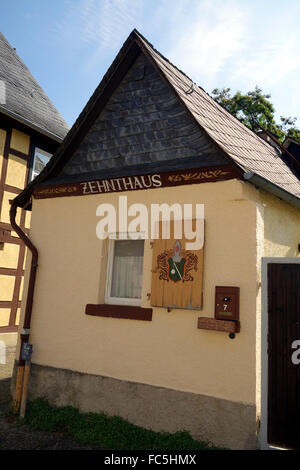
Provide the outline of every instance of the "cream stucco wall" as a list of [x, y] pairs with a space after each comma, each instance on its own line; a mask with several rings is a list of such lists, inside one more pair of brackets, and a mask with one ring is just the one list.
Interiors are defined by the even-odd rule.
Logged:
[[[104, 263], [102, 258], [106, 244], [96, 237], [96, 208], [101, 203], [117, 203], [118, 195], [114, 194], [34, 200], [33, 205], [31, 232], [32, 239], [39, 251], [39, 264], [33, 309], [31, 341], [34, 345], [33, 362], [39, 364], [165, 387], [254, 404], [256, 400], [255, 357], [256, 339], [257, 251], [256, 228], [257, 211], [256, 192], [249, 184], [233, 180], [231, 181], [179, 187], [122, 193], [128, 195], [128, 204], [139, 202], [148, 205], [152, 203], [205, 203], [205, 213], [204, 305], [202, 311], [153, 309], [153, 322], [85, 316], [86, 303], [98, 303], [102, 300]], [[241, 292], [240, 311], [241, 331], [232, 341], [225, 332], [197, 330], [197, 316], [214, 316], [214, 294], [216, 285], [240, 286]], [[150, 243], [146, 241], [143, 278], [143, 306], [150, 306], [146, 294], [151, 291], [152, 253]]]
[[19, 188], [23, 189], [26, 184], [25, 177], [26, 175], [27, 161], [14, 155], [9, 155], [8, 158], [7, 173], [6, 180], [6, 184]]
[[[261, 190], [257, 191], [257, 225], [256, 229], [257, 237], [257, 272], [258, 290], [256, 316], [257, 317], [256, 328], [256, 378], [257, 413], [260, 414], [261, 402], [261, 327], [262, 323], [261, 314], [261, 257], [299, 257], [300, 255], [298, 248], [300, 241], [300, 210], [265, 191]], [[267, 342], [267, 337], [262, 339]]]
[[12, 129], [11, 142], [10, 144], [12, 148], [25, 154], [28, 155], [29, 151], [30, 141], [30, 136], [16, 129]]
[[294, 257], [299, 256], [298, 244], [300, 243], [300, 210], [281, 200], [263, 191], [261, 193], [261, 200], [264, 205], [264, 217], [265, 221], [264, 226], [265, 241], [264, 246], [264, 256], [271, 257]]
[[13, 244], [9, 244], [5, 243], [2, 250], [0, 250], [0, 267], [7, 268], [11, 268], [16, 269], [17, 267], [18, 258], [19, 254], [19, 246], [11, 245]]

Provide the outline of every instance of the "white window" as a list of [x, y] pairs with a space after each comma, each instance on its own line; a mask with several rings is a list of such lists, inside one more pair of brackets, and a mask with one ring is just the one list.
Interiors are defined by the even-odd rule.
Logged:
[[144, 240], [110, 240], [109, 251], [105, 302], [108, 304], [141, 306], [142, 284], [142, 278], [144, 251]]
[[51, 154], [41, 149], [36, 147], [35, 150], [33, 161], [33, 163], [30, 180], [31, 181], [41, 172], [48, 162], [52, 156]]

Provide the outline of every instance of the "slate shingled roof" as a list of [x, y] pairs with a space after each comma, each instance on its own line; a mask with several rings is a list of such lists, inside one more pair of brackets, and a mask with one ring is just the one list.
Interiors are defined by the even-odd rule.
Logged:
[[146, 40], [137, 33], [143, 48], [149, 54], [188, 109], [200, 125], [215, 142], [237, 163], [240, 168], [246, 172], [252, 172], [260, 176], [290, 193], [300, 198], [300, 181], [289, 168], [281, 159], [277, 150], [258, 136], [223, 108], [214, 100], [201, 88], [192, 82], [186, 75], [173, 65], [150, 45]]
[[5, 83], [6, 93], [6, 100], [5, 104], [0, 104], [0, 111], [11, 116], [32, 127], [39, 129], [57, 141], [62, 141], [69, 129], [67, 124], [45, 93], [33, 77], [28, 69], [11, 46], [4, 36], [0, 32], [0, 80]]
[[163, 56], [137, 31], [133, 30], [127, 39], [113, 62], [58, 150], [37, 178], [25, 188], [23, 192], [15, 198], [15, 203], [22, 207], [27, 207], [35, 186], [47, 183], [66, 163], [89, 129], [118, 84], [117, 76], [126, 73], [141, 50], [149, 58], [166, 80], [169, 85], [175, 92], [192, 116], [218, 148], [226, 155], [244, 172], [248, 174], [253, 174], [267, 183], [262, 187], [273, 186], [269, 190], [281, 198], [282, 192], [287, 195], [286, 200], [293, 201], [298, 208], [300, 204], [300, 181], [289, 168], [280, 157], [279, 151], [266, 142], [229, 113], [216, 102], [200, 87], [193, 83], [189, 77], [172, 64]]

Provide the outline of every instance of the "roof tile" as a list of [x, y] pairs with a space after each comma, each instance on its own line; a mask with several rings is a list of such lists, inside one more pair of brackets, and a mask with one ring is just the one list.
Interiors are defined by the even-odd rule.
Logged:
[[52, 134], [54, 139], [58, 140], [62, 140], [68, 132], [69, 128], [67, 124], [32, 75], [28, 69], [18, 56], [15, 50], [11, 46], [4, 36], [0, 32], [0, 81], [5, 82], [6, 94], [6, 100], [5, 104], [0, 104], [0, 113], [2, 111], [20, 118], [29, 124], [40, 129], [48, 134]]

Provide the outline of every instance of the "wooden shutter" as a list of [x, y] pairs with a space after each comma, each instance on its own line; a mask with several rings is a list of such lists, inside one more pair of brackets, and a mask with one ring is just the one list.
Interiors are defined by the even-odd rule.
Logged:
[[[199, 250], [190, 251], [185, 249], [186, 242], [192, 242], [188, 240], [183, 235], [181, 240], [174, 238], [174, 223], [171, 221], [170, 239], [165, 239], [159, 238], [153, 241], [152, 279], [151, 292], [151, 305], [155, 306], [171, 308], [199, 309], [202, 307], [204, 246]], [[195, 229], [197, 221], [193, 220], [193, 231]], [[175, 257], [176, 249], [181, 253]], [[162, 232], [160, 222], [160, 237]]]

